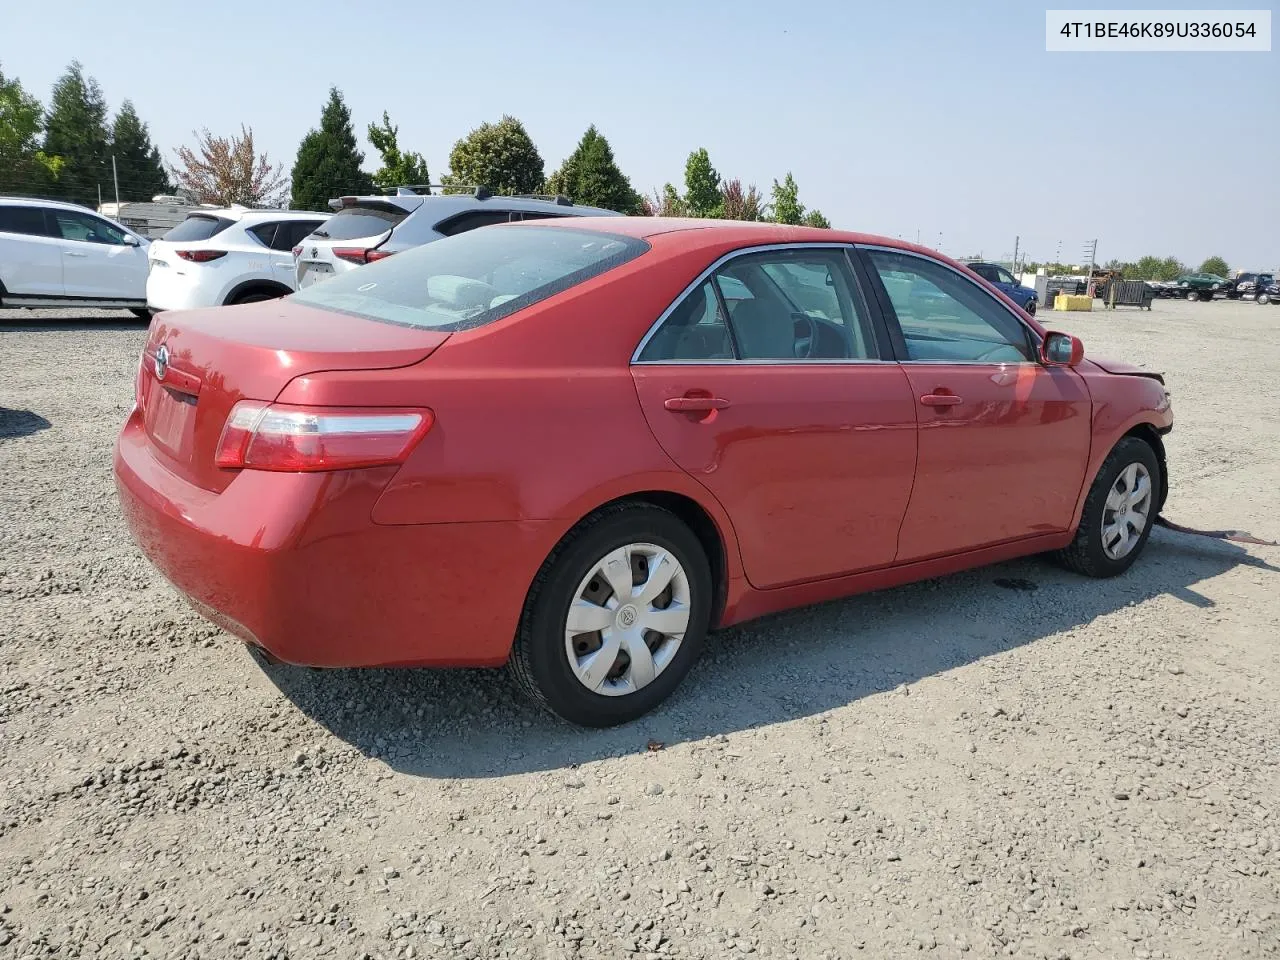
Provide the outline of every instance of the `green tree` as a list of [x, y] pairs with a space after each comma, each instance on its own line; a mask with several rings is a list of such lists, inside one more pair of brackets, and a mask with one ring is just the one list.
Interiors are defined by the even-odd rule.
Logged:
[[63, 198], [89, 205], [96, 205], [100, 185], [104, 195], [109, 195], [111, 180], [108, 133], [106, 125], [107, 107], [101, 90], [94, 78], [86, 77], [80, 63], [74, 60], [54, 86], [45, 126], [44, 154], [63, 158], [63, 164], [58, 179], [56, 193]]
[[39, 194], [53, 192], [62, 163], [61, 158], [48, 156], [40, 148], [40, 140], [43, 130], [44, 112], [39, 100], [26, 92], [17, 79], [7, 80], [0, 70], [0, 193], [26, 193]]
[[414, 152], [401, 152], [398, 143], [398, 127], [391, 124], [388, 113], [384, 111], [381, 124], [370, 124], [368, 128], [369, 140], [381, 156], [382, 166], [374, 173], [372, 178], [375, 185], [384, 189], [392, 189], [398, 186], [430, 183], [427, 163], [421, 154]]
[[450, 173], [442, 179], [443, 183], [457, 187], [482, 186], [502, 195], [538, 193], [544, 184], [544, 162], [522, 123], [512, 116], [504, 115], [497, 124], [485, 122], [455, 143], [450, 155]]
[[325, 211], [329, 200], [344, 195], [369, 194], [373, 189], [373, 181], [370, 175], [360, 168], [365, 156], [358, 150], [350, 112], [337, 86], [330, 88], [329, 97], [322, 111], [320, 127], [309, 131], [300, 143], [292, 173], [292, 205], [295, 209]]
[[1171, 281], [1188, 272], [1186, 266], [1173, 256], [1162, 258], [1149, 255], [1141, 258], [1124, 271], [1127, 279], [1136, 279], [1166, 281]]
[[1226, 261], [1222, 257], [1214, 255], [1208, 258], [1200, 265], [1198, 273], [1210, 273], [1224, 277], [1228, 276], [1229, 271], [1229, 267]]
[[688, 215], [696, 217], [718, 217], [721, 213], [721, 190], [719, 174], [712, 165], [707, 151], [704, 147], [689, 153], [686, 164], [685, 175], [685, 193], [684, 202]]
[[115, 174], [119, 181], [121, 200], [150, 200], [153, 196], [171, 192], [172, 188], [159, 151], [151, 142], [147, 125], [140, 120], [131, 101], [125, 100], [115, 118], [112, 129], [111, 147], [116, 163]]
[[791, 173], [789, 171], [781, 184], [774, 179], [772, 190], [772, 219], [775, 223], [797, 225], [804, 223], [805, 207], [798, 201], [798, 187]]
[[633, 188], [630, 181], [617, 166], [609, 143], [593, 124], [587, 129], [575, 150], [550, 177], [547, 182], [548, 192], [566, 195], [576, 202], [628, 214], [639, 213], [642, 207], [642, 199]]
[[754, 183], [744, 190], [740, 180], [736, 179], [724, 182], [721, 187], [720, 214], [725, 219], [748, 221], [759, 221], [764, 219], [764, 200]]
[[815, 208], [808, 211], [805, 215], [802, 222], [806, 226], [826, 229], [830, 229], [831, 225], [829, 221], [820, 211]]
[[684, 203], [675, 186], [667, 182], [661, 189], [655, 189], [652, 195], [643, 199], [643, 211], [645, 215], [665, 217], [679, 217], [687, 215]]

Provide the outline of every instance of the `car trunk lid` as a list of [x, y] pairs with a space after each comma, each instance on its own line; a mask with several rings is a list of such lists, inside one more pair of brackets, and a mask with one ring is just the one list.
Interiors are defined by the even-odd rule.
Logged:
[[300, 289], [325, 279], [337, 272], [357, 266], [367, 260], [366, 251], [376, 248], [388, 238], [393, 228], [406, 218], [412, 211], [388, 200], [361, 200], [347, 202], [319, 228], [300, 242], [297, 255], [298, 263], [297, 285]]
[[413, 364], [427, 357], [449, 337], [447, 333], [384, 323], [322, 310], [281, 299], [258, 304], [159, 314], [153, 322], [138, 370], [136, 398], [156, 458], [179, 477], [208, 490], [220, 493], [236, 474], [213, 464], [218, 442], [232, 407], [241, 399], [274, 401], [291, 379], [320, 371], [389, 369]]

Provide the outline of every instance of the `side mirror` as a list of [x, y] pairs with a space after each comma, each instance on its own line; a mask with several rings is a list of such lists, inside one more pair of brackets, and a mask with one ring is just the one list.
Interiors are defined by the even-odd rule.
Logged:
[[1084, 347], [1082, 342], [1074, 336], [1060, 332], [1051, 331], [1046, 333], [1041, 346], [1040, 359], [1045, 365], [1074, 367], [1084, 359]]
[[140, 247], [141, 244], [138, 238], [130, 234], [124, 234], [123, 237], [124, 244], [131, 247]]

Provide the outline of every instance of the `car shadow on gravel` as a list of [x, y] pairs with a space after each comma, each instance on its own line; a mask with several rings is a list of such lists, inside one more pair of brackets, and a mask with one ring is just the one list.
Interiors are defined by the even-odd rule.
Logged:
[[0, 407], [0, 441], [24, 437], [51, 427], [50, 421], [30, 410], [19, 410]]
[[[674, 696], [648, 716], [623, 727], [603, 731], [583, 730], [561, 722], [521, 699], [502, 670], [315, 670], [262, 663], [267, 676], [298, 708], [368, 756], [378, 758], [400, 773], [435, 778], [480, 778], [573, 767], [586, 762], [646, 751], [651, 743], [676, 744], [812, 716], [1087, 624], [1123, 607], [1167, 594], [1199, 607], [1214, 606], [1195, 586], [1243, 564], [1276, 575], [1280, 569], [1233, 544], [1156, 530], [1141, 561], [1124, 577], [1099, 581], [1075, 576], [1039, 559], [1022, 560], [773, 616], [711, 636], [700, 661]], [[1019, 581], [1019, 589], [1003, 589], [995, 580]], [[1117, 644], [1130, 638], [1104, 635]]]

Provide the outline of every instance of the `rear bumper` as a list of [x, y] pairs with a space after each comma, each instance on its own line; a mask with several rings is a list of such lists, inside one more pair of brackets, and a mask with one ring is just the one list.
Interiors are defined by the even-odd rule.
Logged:
[[147, 307], [154, 312], [173, 310], [196, 309], [221, 305], [220, 301], [214, 302], [218, 290], [210, 289], [208, 284], [199, 282], [197, 278], [181, 273], [175, 267], [151, 267], [146, 286]]
[[382, 470], [303, 474], [244, 471], [219, 495], [191, 485], [156, 462], [136, 411], [127, 421], [115, 446], [114, 467], [121, 508], [130, 532], [146, 556], [201, 614], [246, 642], [258, 645], [283, 662], [313, 666], [340, 667], [403, 665], [492, 666], [506, 661], [529, 584], [550, 548], [551, 526], [541, 522], [512, 522], [378, 526], [370, 520], [372, 506], [389, 476]]

